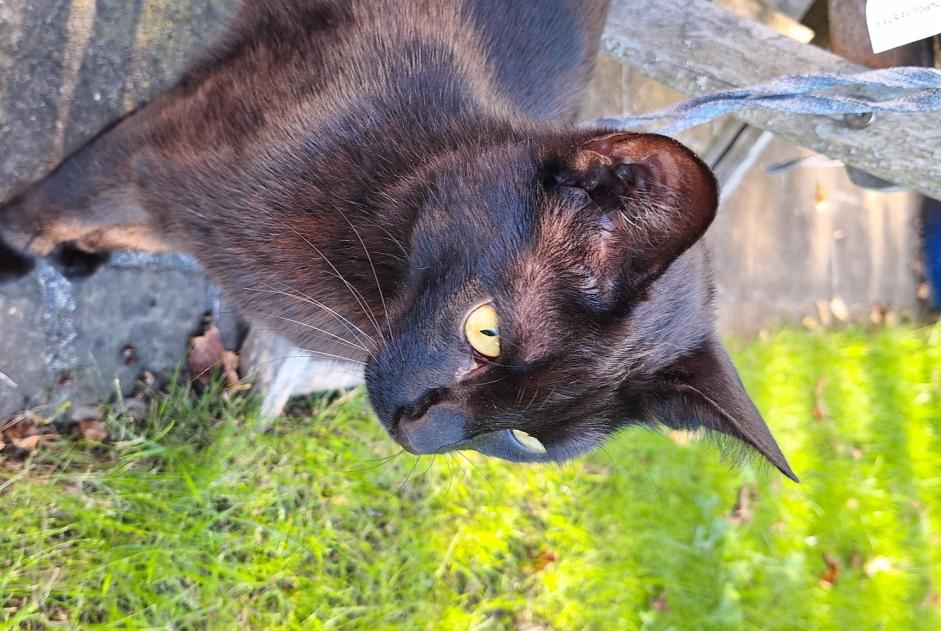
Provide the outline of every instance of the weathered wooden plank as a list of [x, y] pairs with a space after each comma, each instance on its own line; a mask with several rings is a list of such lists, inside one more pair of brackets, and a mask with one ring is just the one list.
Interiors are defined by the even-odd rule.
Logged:
[[[703, 159], [714, 171], [720, 186], [721, 200], [729, 197], [773, 137], [769, 132], [749, 126], [731, 117], [721, 127], [703, 154]], [[718, 0], [719, 5], [749, 19], [757, 20], [780, 33], [803, 43], [808, 43], [814, 38], [814, 32], [796, 21], [804, 16], [814, 0], [796, 0], [785, 6], [777, 8], [766, 3], [760, 3], [755, 0]]]
[[[818, 48], [801, 44], [703, 0], [614, 0], [602, 41], [604, 52], [687, 95], [698, 95], [720, 90], [762, 83], [781, 75], [803, 72], [860, 72], [866, 69]], [[880, 177], [905, 185], [932, 197], [941, 198], [941, 113], [879, 115], [866, 129], [853, 129], [839, 117], [775, 114], [752, 109], [736, 115], [740, 119]]]

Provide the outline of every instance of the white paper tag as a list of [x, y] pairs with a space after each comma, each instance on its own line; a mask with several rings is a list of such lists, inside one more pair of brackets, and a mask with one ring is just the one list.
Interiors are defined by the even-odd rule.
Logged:
[[873, 52], [878, 53], [929, 37], [941, 32], [941, 0], [868, 0], [866, 4], [866, 16]]

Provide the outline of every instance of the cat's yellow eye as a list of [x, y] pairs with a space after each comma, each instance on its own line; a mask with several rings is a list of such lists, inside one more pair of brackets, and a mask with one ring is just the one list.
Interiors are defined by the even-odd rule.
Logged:
[[465, 321], [464, 329], [467, 341], [474, 350], [481, 355], [488, 358], [497, 358], [500, 354], [499, 318], [495, 309], [490, 303], [478, 306], [470, 313]]
[[531, 452], [539, 454], [546, 453], [547, 450], [541, 441], [527, 433], [519, 429], [510, 430], [513, 436], [522, 447]]

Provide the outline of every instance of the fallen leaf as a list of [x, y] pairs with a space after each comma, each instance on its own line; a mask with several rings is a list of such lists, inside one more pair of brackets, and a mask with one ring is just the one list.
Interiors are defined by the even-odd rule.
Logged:
[[824, 300], [815, 300], [815, 306], [817, 313], [817, 319], [823, 327], [829, 327], [832, 323], [832, 315], [830, 309], [830, 305]]
[[814, 389], [814, 401], [812, 413], [814, 418], [819, 422], [828, 422], [829, 418], [827, 410], [823, 401], [826, 388], [827, 382], [825, 377], [821, 377], [818, 381]]
[[83, 438], [90, 441], [101, 443], [108, 439], [108, 433], [103, 422], [95, 419], [86, 419], [79, 422], [79, 430]]
[[239, 383], [239, 376], [237, 371], [239, 363], [239, 355], [233, 352], [227, 350], [223, 352], [221, 360], [223, 372], [225, 377], [226, 386], [231, 389], [236, 387]]
[[834, 296], [830, 302], [830, 310], [834, 318], [841, 322], [848, 322], [850, 318], [850, 315], [848, 307], [844, 300], [838, 296]]
[[237, 354], [224, 348], [218, 328], [213, 324], [209, 324], [202, 335], [192, 337], [191, 346], [187, 359], [187, 363], [193, 375], [193, 380], [205, 385], [209, 382], [212, 370], [216, 365], [220, 367], [224, 376], [226, 385], [230, 389], [235, 389], [239, 384], [239, 376], [237, 371], [239, 363], [239, 358]]
[[215, 325], [210, 324], [203, 335], [192, 337], [190, 350], [187, 357], [187, 363], [193, 375], [194, 380], [208, 385], [211, 369], [221, 362], [222, 356], [225, 351], [218, 329]]
[[57, 440], [57, 436], [54, 434], [35, 434], [27, 437], [12, 440], [14, 447], [26, 453], [30, 453], [36, 450], [40, 445], [53, 443]]
[[555, 553], [547, 548], [541, 548], [534, 559], [532, 565], [533, 571], [537, 573], [543, 570], [557, 560]]
[[744, 485], [738, 490], [737, 500], [735, 505], [728, 516], [728, 520], [733, 523], [740, 524], [746, 523], [752, 519], [754, 512], [753, 505], [757, 494], [755, 488], [750, 485]]
[[38, 433], [36, 429], [36, 423], [24, 413], [15, 416], [4, 423], [0, 429], [4, 438], [11, 440], [22, 438]]
[[663, 612], [669, 612], [669, 606], [667, 598], [667, 589], [663, 587], [663, 590], [653, 599], [652, 603], [652, 607], [658, 611]]
[[16, 416], [4, 423], [0, 429], [0, 435], [3, 439], [4, 447], [12, 445], [15, 457], [24, 456], [36, 450], [40, 445], [55, 442], [59, 435], [50, 431], [51, 427], [45, 423], [38, 425], [34, 416], [27, 412]]
[[826, 552], [823, 556], [826, 567], [820, 579], [820, 583], [822, 587], [831, 588], [836, 582], [840, 573], [840, 567], [836, 558], [832, 555]]

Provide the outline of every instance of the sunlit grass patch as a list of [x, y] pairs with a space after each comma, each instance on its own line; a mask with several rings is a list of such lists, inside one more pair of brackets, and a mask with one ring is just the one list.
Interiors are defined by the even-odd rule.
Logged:
[[116, 416], [106, 422], [116, 441], [104, 447], [62, 442], [0, 472], [0, 619], [5, 627], [125, 628], [682, 629], [940, 629], [941, 540], [941, 332], [897, 328], [877, 331], [782, 332], [738, 348], [735, 357], [746, 383], [804, 483], [795, 486], [758, 463], [729, 464], [710, 441], [687, 441], [643, 430], [629, 430], [585, 460], [560, 466], [522, 466], [491, 460], [473, 454], [417, 458], [400, 452], [369, 414], [363, 393], [313, 400], [306, 415], [261, 423], [250, 400], [225, 398], [215, 390], [194, 401], [182, 387], [154, 403], [144, 423]]

